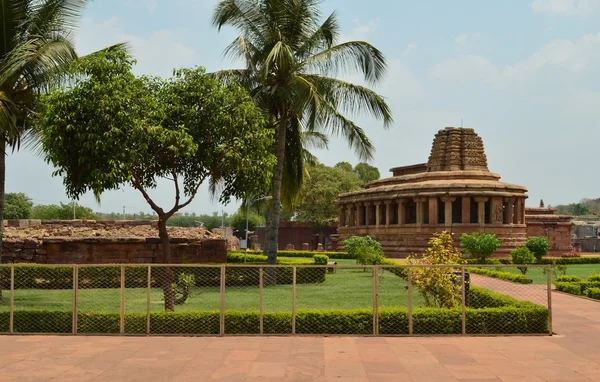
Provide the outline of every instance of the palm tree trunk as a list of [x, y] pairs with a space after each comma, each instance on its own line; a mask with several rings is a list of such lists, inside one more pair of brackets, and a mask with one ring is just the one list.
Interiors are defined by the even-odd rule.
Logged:
[[281, 209], [281, 199], [282, 177], [283, 169], [285, 158], [285, 149], [287, 125], [287, 119], [283, 116], [279, 122], [279, 129], [277, 138], [276, 157], [277, 162], [274, 169], [273, 178], [273, 202], [271, 214], [271, 218], [268, 225], [267, 225], [265, 245], [265, 253], [268, 258], [268, 264], [277, 264], [278, 231]]
[[[161, 283], [163, 290], [165, 305], [165, 311], [174, 311], [175, 299], [173, 287], [174, 277], [171, 267], [163, 267], [163, 274], [161, 279]], [[171, 264], [171, 259], [170, 242], [166, 225], [166, 218], [163, 216], [159, 216], [158, 226], [162, 247], [164, 260], [166, 264]]]
[[[0, 264], [2, 264], [3, 244], [2, 245], [3, 231], [4, 208], [5, 190], [5, 183], [6, 167], [5, 169], [6, 143], [4, 136], [0, 140]], [[2, 302], [3, 296], [1, 287], [2, 283], [0, 283], [0, 303]]]

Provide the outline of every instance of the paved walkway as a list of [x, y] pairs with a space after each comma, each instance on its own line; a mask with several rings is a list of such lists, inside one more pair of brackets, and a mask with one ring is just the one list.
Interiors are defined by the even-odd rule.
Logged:
[[[260, 338], [256, 337], [192, 338], [44, 337], [0, 336], [0, 381], [210, 381], [460, 381], [600, 381], [600, 303], [585, 300], [554, 292], [553, 299], [555, 331], [560, 334], [553, 337], [434, 338]], [[496, 287], [510, 287], [499, 283]]]

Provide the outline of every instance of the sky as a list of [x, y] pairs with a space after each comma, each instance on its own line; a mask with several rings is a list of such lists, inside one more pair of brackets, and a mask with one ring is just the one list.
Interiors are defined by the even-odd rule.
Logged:
[[[336, 10], [342, 27], [341, 40], [365, 40], [380, 49], [388, 58], [388, 72], [383, 82], [374, 88], [386, 98], [393, 112], [394, 124], [386, 131], [381, 122], [365, 116], [352, 116], [374, 141], [376, 153], [372, 164], [378, 167], [383, 177], [391, 176], [389, 168], [427, 162], [435, 132], [447, 126], [473, 127], [484, 141], [490, 170], [501, 175], [503, 181], [523, 185], [529, 189], [528, 205], [537, 206], [541, 198], [552, 206], [600, 196], [600, 180], [598, 176], [600, 128], [600, 0], [422, 0], [324, 0], [322, 7], [325, 16]], [[222, 56], [223, 49], [238, 35], [232, 27], [217, 31], [211, 24], [211, 14], [218, 0], [97, 0], [89, 3], [77, 31], [76, 48], [79, 54], [86, 54], [118, 42], [129, 42], [137, 60], [136, 73], [169, 76], [174, 68], [202, 66], [212, 71], [240, 66]], [[38, 204], [69, 202], [61, 178], [52, 176], [53, 168], [37, 155], [24, 149], [7, 157], [6, 192], [25, 192]], [[125, 212], [151, 211], [140, 194], [128, 186], [120, 190], [103, 194], [101, 205], [96, 204], [93, 195], [84, 195], [79, 203], [103, 212]], [[333, 138], [327, 150], [316, 150], [315, 154], [327, 166], [346, 160], [354, 164], [359, 161], [342, 139]], [[208, 195], [206, 186], [183, 212], [208, 213], [215, 211], [236, 212], [239, 202], [222, 206]], [[168, 207], [174, 202], [172, 186], [167, 180], [149, 194], [161, 205]], [[360, 77], [350, 76], [350, 80], [361, 82]]]

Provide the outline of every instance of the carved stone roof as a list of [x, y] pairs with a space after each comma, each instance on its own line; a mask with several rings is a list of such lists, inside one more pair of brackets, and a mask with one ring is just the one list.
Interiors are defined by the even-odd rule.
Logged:
[[427, 166], [429, 172], [446, 171], [453, 171], [476, 170], [489, 172], [487, 165], [487, 158], [485, 154], [483, 141], [476, 133], [474, 129], [466, 128], [447, 127], [438, 132], [435, 136], [432, 147]]

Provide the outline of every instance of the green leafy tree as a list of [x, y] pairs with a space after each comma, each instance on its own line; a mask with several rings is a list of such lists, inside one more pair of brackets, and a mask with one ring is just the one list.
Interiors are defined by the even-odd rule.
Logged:
[[[61, 203], [58, 205], [54, 204], [48, 205], [37, 205], [32, 208], [31, 217], [32, 219], [53, 220], [69, 220], [73, 219], [73, 203]], [[90, 208], [76, 204], [75, 207], [75, 216], [77, 219], [94, 220], [98, 218], [94, 211]]]
[[356, 259], [357, 264], [365, 265], [372, 264], [370, 265], [380, 264], [384, 258], [382, 244], [369, 236], [354, 236], [343, 241], [343, 249], [352, 257]]
[[[451, 308], [458, 306], [462, 292], [461, 286], [451, 268], [437, 267], [416, 267], [410, 269], [414, 286], [421, 292], [427, 305], [436, 307]], [[454, 244], [452, 235], [446, 231], [434, 234], [429, 241], [429, 246], [426, 251], [421, 257], [411, 256], [407, 258], [408, 265], [443, 265], [458, 264], [462, 263], [461, 255], [458, 249]]]
[[[532, 264], [535, 259], [534, 254], [526, 247], [518, 247], [511, 252], [512, 263], [514, 264], [523, 265]], [[523, 273], [521, 274], [526, 275], [528, 271], [528, 267], [521, 266], [517, 268]]]
[[6, 193], [4, 199], [4, 219], [27, 219], [30, 217], [33, 204], [31, 200], [26, 194], [22, 193]]
[[467, 254], [474, 258], [477, 258], [481, 264], [486, 264], [487, 260], [497, 249], [501, 242], [501, 240], [497, 239], [496, 235], [477, 232], [470, 234], [462, 234], [460, 237], [460, 241], [461, 245]]
[[[35, 111], [39, 95], [61, 79], [65, 65], [77, 58], [73, 45], [75, 27], [87, 0], [1, 0], [0, 5], [0, 217], [0, 222], [4, 219], [5, 163], [7, 148], [14, 150], [19, 149], [22, 138], [26, 136], [33, 137], [30, 120]], [[2, 235], [2, 225], [0, 225], [0, 242]], [[0, 258], [3, 250], [0, 245]], [[2, 294], [0, 289], [0, 301], [2, 301]]]
[[525, 244], [525, 246], [535, 255], [536, 262], [541, 263], [543, 256], [547, 255], [550, 244], [548, 238], [544, 236], [532, 236], [534, 237], [529, 237]]
[[358, 177], [361, 181], [363, 185], [372, 181], [376, 180], [380, 178], [380, 172], [376, 167], [372, 166], [367, 163], [359, 163], [354, 167], [354, 171]]
[[354, 173], [345, 171], [346, 170], [336, 167], [329, 167], [322, 164], [318, 164], [309, 168], [309, 176], [308, 180], [304, 182], [300, 195], [300, 202], [294, 206], [295, 218], [298, 221], [310, 223], [317, 228], [327, 227], [331, 223], [338, 220], [338, 209], [335, 203], [339, 198], [339, 194], [361, 189], [361, 182]]
[[[237, 211], [231, 218], [231, 226], [233, 227], [235, 234], [238, 238], [245, 239], [246, 221], [246, 211], [244, 210], [243, 212]], [[251, 210], [248, 216], [248, 231], [256, 231], [257, 227], [263, 226], [265, 222], [264, 215], [259, 214]]]
[[345, 115], [363, 111], [383, 120], [386, 127], [392, 122], [391, 112], [383, 97], [364, 86], [356, 85], [338, 78], [339, 74], [356, 70], [362, 73], [368, 84], [375, 84], [382, 79], [387, 66], [383, 53], [364, 41], [351, 41], [337, 44], [339, 37], [339, 25], [335, 12], [321, 22], [320, 0], [221, 0], [216, 6], [213, 17], [213, 24], [220, 29], [224, 26], [232, 26], [241, 33], [226, 50], [227, 54], [245, 60], [244, 69], [226, 70], [214, 74], [219, 78], [239, 82], [249, 90], [257, 103], [269, 117], [270, 126], [276, 131], [277, 143], [273, 147], [277, 160], [270, 185], [273, 198], [267, 221], [265, 249], [269, 264], [276, 264], [282, 193], [296, 195], [300, 190], [304, 175], [303, 167], [305, 155], [305, 132], [342, 135], [362, 159], [372, 159], [374, 148], [364, 131]]
[[354, 170], [351, 164], [348, 162], [342, 161], [344, 162], [338, 162], [334, 167], [341, 169], [348, 172], [353, 172]]
[[[76, 63], [72, 69], [76, 79], [71, 87], [53, 92], [45, 98], [45, 108], [39, 120], [43, 135], [43, 148], [48, 160], [57, 168], [55, 175], [62, 175], [68, 195], [76, 199], [89, 190], [96, 195], [128, 184], [139, 191], [158, 217], [159, 236], [162, 244], [164, 262], [171, 263], [169, 238], [166, 226], [167, 220], [191, 203], [201, 185], [207, 182], [213, 191], [218, 187], [221, 192], [220, 202], [226, 203], [233, 197], [239, 197], [249, 190], [260, 189], [270, 176], [266, 169], [272, 168], [274, 157], [269, 151], [273, 141], [272, 132], [265, 127], [261, 113], [244, 90], [236, 85], [225, 87], [205, 74], [202, 68], [177, 70], [172, 78], [166, 81], [157, 78], [135, 77], [131, 71], [134, 60], [121, 49], [94, 55]], [[148, 191], [157, 187], [157, 178], [169, 178], [174, 188], [175, 198], [172, 208], [164, 209], [153, 200]], [[162, 278], [166, 310], [174, 310], [173, 273], [167, 266]]]

